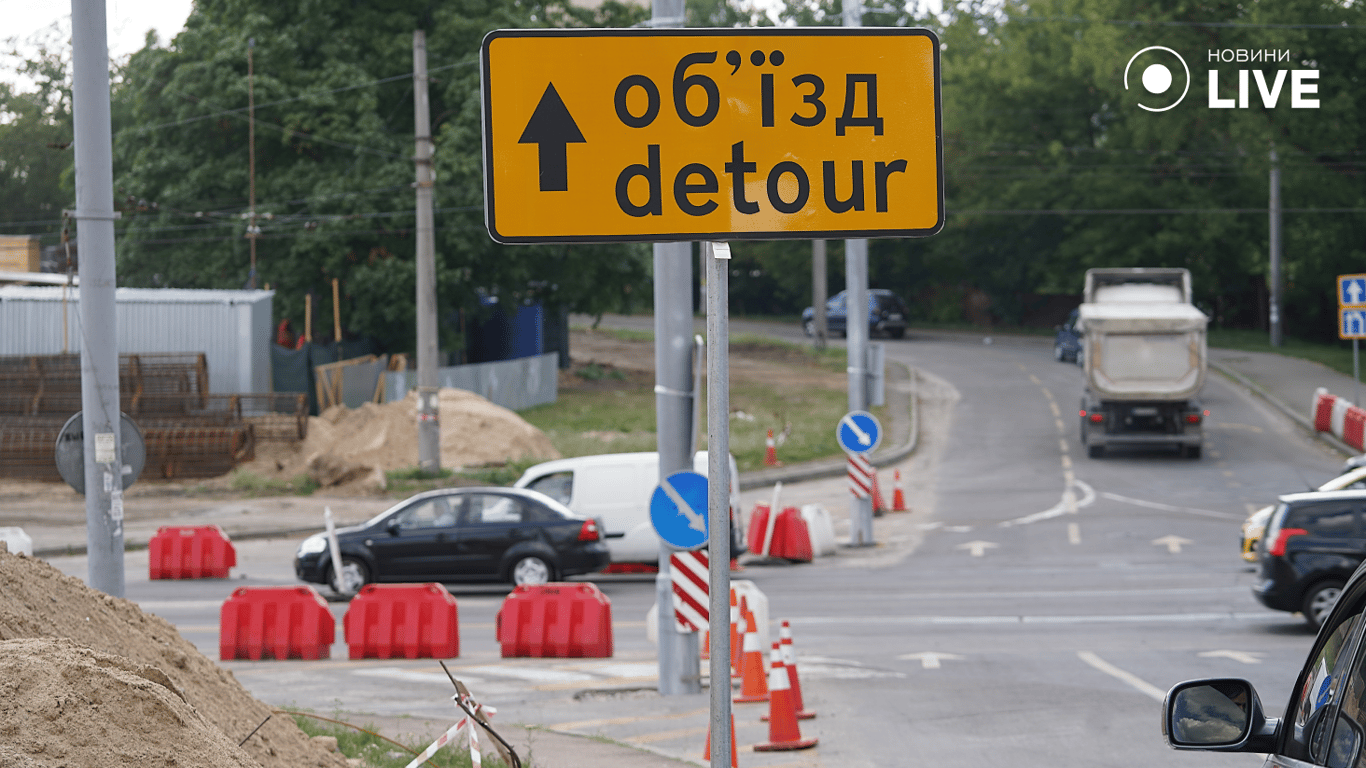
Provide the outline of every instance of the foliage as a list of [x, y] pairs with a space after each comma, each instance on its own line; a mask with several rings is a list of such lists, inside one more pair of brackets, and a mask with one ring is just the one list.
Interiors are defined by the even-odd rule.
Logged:
[[[426, 29], [436, 186], [437, 288], [446, 348], [457, 346], [465, 324], [481, 316], [480, 296], [498, 296], [502, 307], [540, 299], [550, 308], [594, 312], [619, 308], [623, 293], [649, 294], [643, 246], [500, 246], [490, 242], [483, 224], [478, 49], [484, 33], [497, 28], [557, 25], [627, 25], [643, 18], [643, 9], [613, 2], [591, 11], [551, 2], [393, 2], [380, 7], [352, 3], [209, 0], [198, 4], [171, 48], [146, 48], [133, 56], [114, 98], [121, 104], [115, 129], [116, 182], [125, 205], [118, 269], [122, 284], [185, 287], [243, 287], [251, 282], [246, 213], [250, 210], [249, 86], [255, 98], [255, 186], [259, 228], [256, 283], [277, 289], [276, 312], [301, 328], [306, 295], [312, 294], [315, 314], [331, 313], [331, 280], [339, 280], [343, 321], [349, 330], [378, 337], [393, 351], [414, 350], [413, 86], [411, 78], [414, 29]], [[248, 76], [248, 41], [253, 72]]]
[[71, 176], [72, 152], [71, 94], [67, 74], [68, 53], [58, 38], [55, 27], [29, 41], [38, 47], [33, 59], [24, 59], [14, 48], [18, 42], [15, 37], [5, 41], [14, 72], [34, 82], [34, 91], [21, 91], [11, 83], [0, 82], [0, 228], [9, 233], [37, 233], [58, 228], [62, 209], [74, 207], [74, 187]]

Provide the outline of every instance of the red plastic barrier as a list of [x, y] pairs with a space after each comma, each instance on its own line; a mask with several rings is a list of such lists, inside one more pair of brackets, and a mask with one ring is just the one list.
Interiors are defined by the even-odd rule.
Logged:
[[[768, 556], [803, 562], [812, 562], [814, 555], [808, 528], [798, 509], [794, 507], [787, 507], [780, 512], [776, 518], [768, 551]], [[769, 507], [765, 504], [756, 504], [749, 523], [749, 552], [760, 556], [764, 551], [763, 545], [768, 525]]]
[[1366, 410], [1353, 406], [1347, 409], [1344, 419], [1342, 440], [1350, 446], [1358, 450], [1363, 450], [1364, 425], [1366, 425]]
[[641, 574], [658, 573], [658, 566], [644, 563], [613, 563], [599, 572], [603, 574]]
[[330, 657], [330, 648], [335, 636], [335, 619], [326, 602], [314, 588], [306, 586], [288, 587], [243, 587], [236, 589], [222, 607], [220, 622], [220, 659], [225, 660], [243, 659], [258, 660], [268, 656], [279, 660], [292, 659], [325, 659]]
[[231, 567], [236, 565], [235, 549], [225, 533], [217, 525], [186, 527], [168, 526], [159, 528], [157, 534], [149, 541], [149, 579], [165, 579], [227, 578]]
[[350, 659], [371, 658], [453, 658], [459, 655], [458, 611], [456, 600], [440, 583], [413, 584], [365, 585], [352, 600], [343, 620], [344, 632]]
[[517, 587], [505, 600], [497, 615], [497, 638], [501, 646], [502, 657], [582, 657], [605, 658], [613, 655], [613, 641], [610, 600], [592, 583], [550, 583], [536, 586], [525, 585]]
[[1337, 397], [1321, 389], [1315, 392], [1314, 411], [1314, 427], [1316, 431], [1332, 432], [1332, 413]]

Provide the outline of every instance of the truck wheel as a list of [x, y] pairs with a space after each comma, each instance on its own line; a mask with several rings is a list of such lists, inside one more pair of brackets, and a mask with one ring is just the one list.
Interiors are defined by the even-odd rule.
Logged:
[[1097, 459], [1103, 457], [1104, 446], [1100, 445], [1090, 445], [1088, 448], [1088, 458]]

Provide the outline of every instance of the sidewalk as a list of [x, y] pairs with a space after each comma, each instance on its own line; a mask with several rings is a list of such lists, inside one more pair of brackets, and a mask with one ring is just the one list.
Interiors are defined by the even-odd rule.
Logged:
[[[1313, 433], [1312, 418], [1313, 396], [1316, 388], [1325, 387], [1330, 393], [1355, 401], [1360, 386], [1352, 378], [1317, 363], [1274, 353], [1216, 349], [1209, 349], [1209, 359], [1211, 369], [1246, 387], [1296, 422], [1307, 431]], [[1357, 452], [1328, 433], [1316, 433], [1317, 438], [1348, 456]]]

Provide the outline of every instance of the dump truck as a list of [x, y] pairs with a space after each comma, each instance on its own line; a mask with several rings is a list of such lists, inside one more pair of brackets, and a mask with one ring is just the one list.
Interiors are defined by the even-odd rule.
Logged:
[[1079, 309], [1079, 323], [1084, 339], [1083, 365], [1086, 383], [1080, 407], [1080, 438], [1090, 458], [1101, 458], [1108, 446], [1173, 446], [1186, 458], [1200, 458], [1203, 420], [1208, 414], [1197, 399], [1205, 380], [1207, 363], [1206, 330], [1208, 318], [1192, 304], [1190, 272], [1180, 268], [1108, 268], [1086, 271], [1083, 302]]

